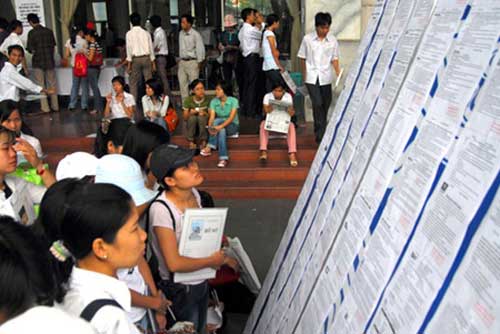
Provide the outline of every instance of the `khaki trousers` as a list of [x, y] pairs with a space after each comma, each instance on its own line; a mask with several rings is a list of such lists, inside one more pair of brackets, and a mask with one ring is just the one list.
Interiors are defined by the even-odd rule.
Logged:
[[[44, 70], [39, 68], [33, 68], [33, 73], [34, 81], [39, 85], [46, 89], [53, 88], [57, 88], [56, 75], [55, 70], [53, 69]], [[47, 96], [43, 94], [40, 101], [41, 105], [41, 110], [44, 112], [50, 112], [50, 108], [48, 102]], [[50, 95], [51, 102], [50, 103], [53, 111], [59, 111], [58, 96], [56, 91], [56, 94]]]
[[190, 60], [188, 61], [180, 60], [178, 66], [178, 77], [182, 101], [189, 96], [189, 90], [188, 85], [194, 80], [199, 78], [199, 66], [197, 60]]

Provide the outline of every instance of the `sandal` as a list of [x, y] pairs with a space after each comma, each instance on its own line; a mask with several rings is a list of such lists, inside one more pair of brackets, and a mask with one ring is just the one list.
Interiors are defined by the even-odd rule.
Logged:
[[218, 168], [223, 168], [227, 167], [228, 161], [229, 160], [220, 160], [218, 164], [217, 165]]
[[189, 145], [189, 149], [190, 149], [192, 150], [197, 148], [197, 147], [196, 143], [192, 142], [190, 142]]
[[291, 168], [292, 167], [296, 167], [298, 166], [298, 162], [294, 153], [293, 153], [289, 155], [289, 160]]
[[261, 153], [259, 157], [259, 160], [263, 161], [267, 160], [267, 151], [261, 151]]
[[201, 150], [200, 151], [200, 155], [206, 157], [211, 156], [212, 152], [211, 154], [211, 149], [208, 147], [206, 147]]

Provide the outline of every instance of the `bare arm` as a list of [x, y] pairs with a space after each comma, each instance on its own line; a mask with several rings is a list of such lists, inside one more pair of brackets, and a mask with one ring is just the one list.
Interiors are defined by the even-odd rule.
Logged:
[[300, 58], [299, 57], [301, 66], [303, 78], [304, 83], [306, 81], [306, 77], [307, 69], [306, 60], [303, 58]]
[[332, 61], [332, 64], [337, 76], [339, 76], [341, 71], [340, 66], [339, 59], [337, 58]]
[[279, 68], [282, 73], [284, 70], [284, 69], [280, 62], [279, 57], [280, 54], [278, 49], [276, 47], [276, 40], [274, 36], [268, 36], [267, 38], [271, 48], [272, 54], [276, 64]]

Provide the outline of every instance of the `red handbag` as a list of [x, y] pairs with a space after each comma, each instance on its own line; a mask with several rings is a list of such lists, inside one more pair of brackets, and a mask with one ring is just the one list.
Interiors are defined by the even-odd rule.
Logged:
[[88, 61], [85, 55], [81, 53], [79, 53], [75, 55], [75, 60], [73, 70], [73, 74], [77, 77], [85, 77], [87, 76], [88, 68]]
[[178, 125], [179, 120], [175, 109], [174, 108], [169, 106], [169, 109], [168, 107], [165, 117], [164, 115], [164, 119], [167, 125], [169, 132], [172, 133], [174, 132]]

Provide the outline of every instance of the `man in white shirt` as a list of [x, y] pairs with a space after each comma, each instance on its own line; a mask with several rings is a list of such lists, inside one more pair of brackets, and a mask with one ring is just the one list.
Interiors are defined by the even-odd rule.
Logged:
[[178, 64], [178, 78], [182, 100], [189, 96], [189, 91], [188, 87], [191, 82], [199, 78], [199, 73], [205, 59], [205, 47], [200, 33], [193, 29], [192, 26], [194, 22], [194, 18], [190, 15], [186, 14], [181, 17], [181, 27], [182, 29], [179, 34], [179, 54], [180, 60]]
[[316, 13], [315, 20], [316, 30], [304, 36], [298, 54], [298, 58], [300, 58], [303, 70], [304, 81], [309, 92], [313, 108], [314, 124], [314, 129], [317, 143], [321, 143], [327, 124], [327, 115], [332, 99], [332, 83], [334, 78], [332, 69], [338, 77], [340, 73], [338, 43], [335, 37], [329, 33], [330, 27], [332, 21], [330, 13]]
[[167, 36], [165, 30], [161, 26], [161, 17], [157, 15], [152, 15], [149, 20], [154, 29], [153, 36], [153, 43], [155, 55], [156, 64], [157, 72], [162, 82], [164, 95], [169, 95], [170, 93], [169, 84], [167, 76], [167, 61], [168, 49]]
[[241, 114], [252, 117], [258, 117], [261, 113], [261, 105], [258, 98], [259, 93], [257, 85], [259, 74], [262, 70], [262, 64], [260, 60], [260, 47], [262, 36], [261, 27], [255, 27], [254, 25], [256, 17], [256, 10], [251, 8], [244, 8], [241, 13], [244, 23], [239, 32], [240, 47], [243, 58], [242, 67], [243, 65], [243, 90], [240, 89], [240, 93], [242, 105], [241, 110]]
[[8, 57], [9, 61], [5, 64], [0, 74], [0, 102], [8, 99], [19, 102], [19, 90], [21, 89], [40, 94], [52, 94], [56, 92], [53, 88], [47, 90], [37, 85], [33, 82], [19, 73], [20, 68], [19, 67], [24, 57], [24, 49], [19, 45], [13, 45], [8, 48]]
[[[8, 30], [10, 34], [2, 43], [0, 46], [0, 50], [4, 55], [8, 57], [8, 47], [14, 45], [20, 45], [23, 49], [25, 51], [24, 45], [20, 37], [23, 33], [23, 26], [21, 21], [17, 20], [13, 20], [9, 25]], [[27, 65], [25, 59], [23, 59], [22, 64], [23, 69], [26, 76], [30, 75], [29, 74]]]
[[145, 81], [146, 81], [152, 78], [152, 72], [156, 71], [155, 56], [151, 35], [140, 26], [141, 20], [141, 16], [135, 12], [130, 15], [130, 21], [133, 27], [126, 33], [126, 51], [127, 55], [126, 59], [128, 63], [128, 72], [130, 76], [129, 80], [131, 93], [137, 102], [138, 96], [138, 87], [143, 75]]

